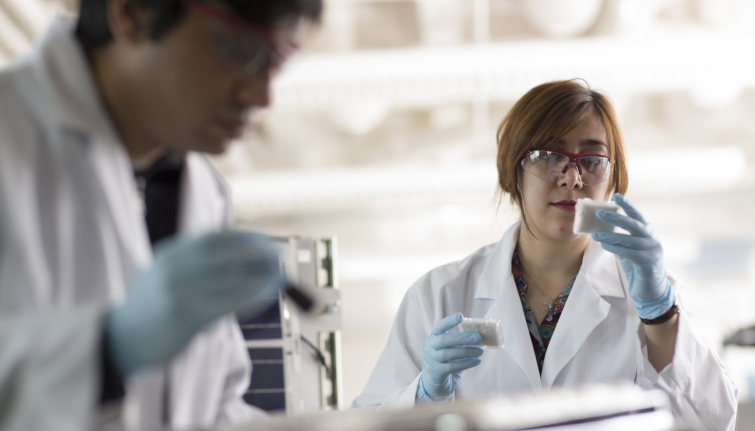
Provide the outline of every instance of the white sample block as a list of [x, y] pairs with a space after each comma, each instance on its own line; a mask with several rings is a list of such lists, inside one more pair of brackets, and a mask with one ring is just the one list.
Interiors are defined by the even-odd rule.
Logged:
[[587, 198], [577, 200], [575, 211], [576, 210], [573, 228], [574, 233], [581, 234], [588, 234], [592, 232], [614, 232], [614, 226], [597, 218], [596, 213], [597, 210], [605, 210], [618, 213], [620, 207], [616, 203], [603, 201], [592, 200]]
[[460, 330], [463, 332], [471, 332], [480, 334], [482, 338], [481, 342], [473, 346], [478, 347], [486, 347], [500, 349], [504, 347], [501, 325], [501, 321], [496, 319], [468, 318], [464, 317], [460, 325]]

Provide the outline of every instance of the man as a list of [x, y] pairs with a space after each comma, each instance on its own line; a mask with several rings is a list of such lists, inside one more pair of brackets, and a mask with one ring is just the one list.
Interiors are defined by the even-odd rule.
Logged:
[[[283, 284], [275, 266], [275, 256], [265, 241], [256, 235], [229, 232], [230, 214], [227, 189], [200, 153], [222, 154], [231, 140], [242, 135], [250, 110], [268, 105], [270, 78], [297, 46], [296, 38], [303, 22], [320, 20], [321, 0], [82, 0], [78, 25], [61, 19], [55, 22], [35, 52], [0, 75], [0, 314], [0, 399], [14, 400], [0, 414], [0, 427], [6, 429], [79, 429], [86, 427], [91, 407], [122, 397], [121, 376], [126, 376], [124, 422], [133, 429], [206, 427], [251, 419], [252, 411], [240, 399], [248, 386], [251, 365], [232, 311], [261, 312]], [[186, 235], [161, 241], [179, 232]], [[27, 410], [37, 402], [40, 411]], [[158, 243], [154, 258], [150, 245]]]

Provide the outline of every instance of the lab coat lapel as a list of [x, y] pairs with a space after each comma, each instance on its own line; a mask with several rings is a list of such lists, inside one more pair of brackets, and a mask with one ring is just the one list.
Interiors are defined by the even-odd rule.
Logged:
[[613, 297], [624, 298], [625, 294], [620, 281], [617, 264], [614, 255], [604, 250], [599, 243], [590, 240], [583, 256], [582, 265], [547, 350], [541, 377], [544, 389], [550, 389], [558, 375], [577, 353], [595, 328], [605, 320], [611, 307], [604, 297]]
[[102, 104], [84, 53], [73, 36], [73, 21], [59, 17], [41, 42], [36, 55], [40, 56], [35, 69], [44, 92], [50, 96], [50, 113], [54, 136], [79, 136], [102, 193], [98, 198], [105, 201], [125, 252], [131, 260], [129, 270], [136, 270], [149, 264], [152, 254], [144, 219], [143, 205], [136, 185], [131, 162], [125, 147], [118, 136]]
[[219, 230], [217, 226], [231, 226], [231, 210], [228, 205], [229, 199], [224, 195], [227, 189], [204, 156], [197, 153], [190, 152], [186, 156], [182, 181], [179, 226], [179, 231], [189, 233], [205, 233]]
[[520, 223], [510, 227], [496, 247], [489, 261], [483, 270], [475, 294], [475, 301], [494, 300], [484, 317], [501, 320], [504, 343], [504, 349], [511, 355], [530, 381], [536, 390], [540, 390], [542, 385], [529, 333], [521, 303], [511, 271], [511, 260], [519, 235]]
[[[182, 175], [179, 220], [178, 230], [187, 234], [199, 234], [217, 231], [220, 226], [228, 226], [230, 222], [230, 209], [225, 194], [227, 189], [204, 156], [191, 152], [186, 154], [184, 167]], [[198, 363], [194, 358], [203, 357], [211, 352], [210, 356], [216, 359], [217, 363], [222, 363], [224, 356], [229, 354], [227, 350], [218, 346], [216, 337], [218, 332], [207, 332], [195, 337], [183, 354], [171, 362], [171, 372], [170, 376], [172, 401], [175, 424], [180, 424], [182, 420], [194, 423], [212, 423], [205, 417], [206, 411], [192, 411], [180, 406], [191, 406], [203, 401], [197, 400], [198, 395], [212, 399], [211, 393], [206, 391], [198, 391], [197, 387], [204, 384], [210, 386], [218, 369], [209, 374], [203, 362]], [[229, 318], [223, 321], [234, 320], [235, 326], [235, 319]]]

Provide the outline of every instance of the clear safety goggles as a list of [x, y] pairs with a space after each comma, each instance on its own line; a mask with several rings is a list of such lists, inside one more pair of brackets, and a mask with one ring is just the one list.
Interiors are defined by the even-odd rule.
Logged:
[[184, 7], [224, 25], [245, 32], [249, 37], [242, 38], [225, 35], [216, 35], [214, 42], [216, 48], [221, 56], [242, 70], [252, 75], [268, 69], [276, 70], [296, 51], [296, 47], [290, 46], [275, 36], [272, 32], [230, 15], [224, 13], [203, 2], [196, 0], [181, 0]]
[[526, 172], [530, 173], [543, 180], [556, 183], [562, 180], [571, 167], [576, 168], [581, 184], [588, 186], [598, 184], [608, 179], [611, 169], [611, 160], [609, 156], [591, 153], [575, 154], [558, 150], [534, 150], [526, 153], [521, 160], [521, 166]]

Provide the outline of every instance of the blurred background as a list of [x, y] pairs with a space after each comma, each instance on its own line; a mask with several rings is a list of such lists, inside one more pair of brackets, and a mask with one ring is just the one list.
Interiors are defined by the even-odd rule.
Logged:
[[[582, 78], [609, 95], [618, 112], [628, 148], [630, 177], [629, 196], [664, 239], [667, 265], [686, 282], [686, 305], [695, 313], [698, 330], [720, 354], [745, 401], [755, 398], [755, 349], [723, 346], [723, 339], [740, 327], [755, 324], [755, 67], [755, 2], [750, 0], [327, 0], [323, 25], [313, 28], [302, 53], [286, 66], [274, 85], [274, 104], [258, 116], [246, 137], [224, 156], [213, 160], [232, 188], [238, 224], [274, 235], [338, 236], [338, 272], [343, 301], [343, 388], [347, 405], [361, 392], [387, 339], [393, 317], [408, 286], [433, 267], [462, 258], [486, 244], [497, 241], [519, 215], [506, 200], [499, 206], [496, 198], [495, 129], [512, 104], [531, 87], [555, 79]], [[75, 1], [33, 0], [0, 0], [0, 66], [29, 51], [55, 14], [75, 10]]]

